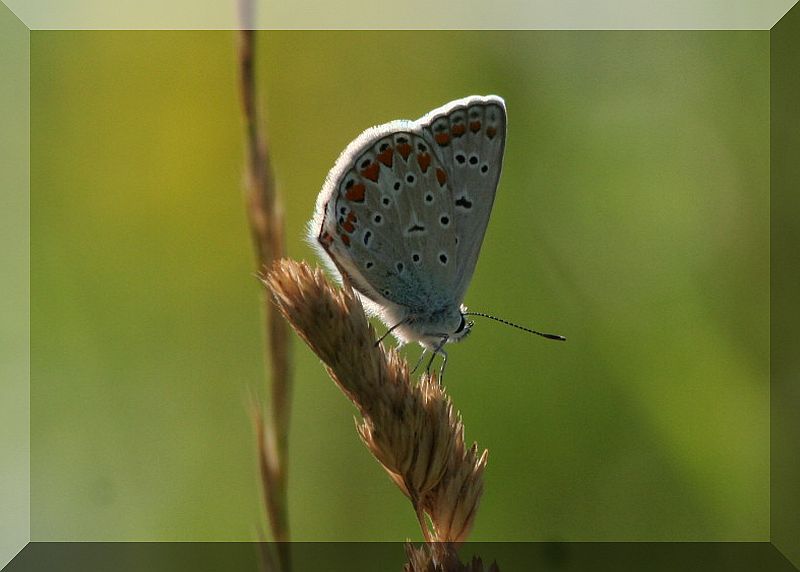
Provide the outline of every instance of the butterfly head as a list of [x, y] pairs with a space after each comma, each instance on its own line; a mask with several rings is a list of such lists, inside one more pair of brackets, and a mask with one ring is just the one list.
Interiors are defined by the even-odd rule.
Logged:
[[471, 329], [474, 324], [474, 321], [468, 321], [462, 314], [460, 323], [456, 330], [450, 335], [448, 341], [451, 342], [457, 342], [461, 341], [465, 338], [471, 333]]
[[463, 304], [459, 306], [452, 305], [442, 312], [435, 318], [439, 323], [439, 333], [433, 336], [441, 340], [443, 337], [447, 343], [453, 343], [461, 341], [471, 333], [473, 322], [469, 320], [466, 314], [467, 308]]
[[459, 320], [457, 327], [449, 334], [448, 342], [458, 342], [464, 339], [471, 333], [471, 329], [475, 322], [468, 320], [465, 314], [467, 310], [466, 306], [461, 305], [458, 312]]
[[468, 319], [465, 314], [466, 310], [464, 306], [451, 305], [436, 312], [411, 317], [399, 323], [396, 328], [392, 328], [399, 339], [406, 342], [415, 341], [430, 350], [438, 349], [445, 343], [451, 343], [461, 341], [470, 333], [473, 322]]

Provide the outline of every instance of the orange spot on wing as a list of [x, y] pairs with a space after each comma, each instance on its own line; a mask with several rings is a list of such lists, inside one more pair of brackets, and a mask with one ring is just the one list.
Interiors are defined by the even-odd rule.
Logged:
[[450, 140], [450, 136], [447, 132], [443, 132], [435, 135], [435, 139], [437, 143], [441, 146], [445, 146], [449, 144]]
[[354, 223], [358, 221], [357, 220], [355, 213], [351, 211], [351, 212], [348, 213], [347, 218], [346, 220]]
[[489, 139], [493, 139], [495, 137], [496, 133], [496, 128], [494, 127], [488, 127], [486, 131], [487, 136]]
[[352, 185], [345, 193], [345, 198], [350, 201], [355, 202], [363, 202], [365, 198], [365, 186], [359, 182], [358, 184]]
[[428, 168], [431, 163], [431, 156], [427, 153], [422, 153], [417, 156], [417, 160], [420, 167], [422, 173], [426, 173]]
[[379, 154], [378, 154], [377, 158], [380, 162], [386, 166], [391, 168], [393, 163], [393, 150], [390, 146], [388, 148]]
[[349, 236], [345, 234], [341, 234], [340, 237], [345, 246], [349, 247], [350, 245], [350, 238]]
[[333, 237], [326, 231], [325, 231], [320, 235], [319, 240], [324, 246], [329, 246], [331, 245], [333, 241]]
[[354, 224], [349, 220], [347, 220], [341, 225], [344, 230], [348, 233], [352, 234], [354, 232], [355, 228]]
[[361, 174], [366, 178], [374, 182], [377, 182], [379, 177], [379, 171], [380, 167], [377, 162], [372, 162], [367, 168], [361, 171]]
[[402, 157], [404, 161], [407, 160], [411, 152], [411, 145], [407, 143], [402, 143], [397, 146], [397, 151]]
[[465, 126], [462, 124], [457, 124], [452, 126], [451, 131], [452, 135], [455, 137], [459, 137], [463, 135], [465, 131]]
[[447, 180], [447, 176], [444, 170], [440, 168], [436, 168], [436, 177], [438, 182], [440, 186], [444, 186]]
[[480, 130], [481, 126], [481, 122], [479, 121], [474, 121], [470, 123], [470, 129], [472, 133], [476, 133]]

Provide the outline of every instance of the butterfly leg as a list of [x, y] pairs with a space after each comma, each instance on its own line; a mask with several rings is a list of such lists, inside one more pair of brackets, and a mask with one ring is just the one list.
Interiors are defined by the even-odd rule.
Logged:
[[426, 367], [426, 372], [429, 376], [430, 374], [431, 368], [436, 355], [438, 352], [438, 347], [433, 351]]
[[448, 356], [447, 352], [443, 348], [439, 350], [443, 357], [442, 363], [440, 367], [439, 377], [438, 381], [441, 386], [443, 383], [444, 374]]
[[436, 346], [433, 350], [430, 360], [429, 360], [426, 368], [426, 372], [429, 376], [431, 369], [435, 356], [440, 353], [441, 353], [443, 357], [442, 365], [440, 369], [439, 381], [440, 385], [445, 366], [447, 358], [447, 352], [442, 348], [448, 340], [450, 336], [443, 336], [440, 342]]
[[383, 340], [391, 334], [394, 330], [403, 324], [406, 320], [404, 319], [394, 325], [386, 332], [374, 343], [374, 347], [378, 347]]
[[422, 362], [427, 350], [426, 348], [423, 348], [419, 358], [418, 359], [414, 367], [411, 371], [412, 372], [409, 373], [414, 374], [419, 367]]

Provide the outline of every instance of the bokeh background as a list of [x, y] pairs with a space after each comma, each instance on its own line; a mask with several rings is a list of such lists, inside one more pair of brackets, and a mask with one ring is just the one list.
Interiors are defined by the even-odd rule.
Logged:
[[[473, 540], [767, 540], [769, 535], [769, 35], [764, 32], [261, 32], [260, 73], [276, 171], [287, 212], [288, 252], [295, 258], [315, 259], [302, 237], [320, 186], [341, 149], [365, 127], [397, 118], [415, 118], [452, 99], [474, 93], [500, 93], [508, 102], [509, 128], [505, 167], [484, 247], [466, 302], [472, 308], [569, 336], [566, 345], [549, 342], [488, 322], [478, 322], [469, 340], [451, 348], [447, 384], [471, 439], [491, 450], [485, 490]], [[241, 195], [243, 152], [232, 32], [31, 32], [31, 372], [31, 532], [34, 540], [255, 540], [262, 516], [248, 406], [251, 391], [263, 385], [259, 298]], [[401, 540], [420, 537], [413, 512], [355, 436], [352, 407], [333, 385], [312, 353], [295, 339], [296, 383], [291, 441], [290, 516], [296, 540]]]

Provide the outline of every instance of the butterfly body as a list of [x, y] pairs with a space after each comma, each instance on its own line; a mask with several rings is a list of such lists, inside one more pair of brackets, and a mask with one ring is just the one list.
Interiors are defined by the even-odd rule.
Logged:
[[309, 225], [309, 239], [325, 260], [359, 292], [367, 310], [381, 318], [401, 342], [417, 342], [431, 351], [443, 353], [442, 346], [468, 335], [471, 324], [464, 319], [463, 299], [475, 267], [487, 225], [501, 171], [506, 129], [505, 103], [497, 96], [472, 96], [451, 102], [414, 121], [398, 120], [366, 130], [345, 149], [330, 172], [317, 200], [315, 215]]

